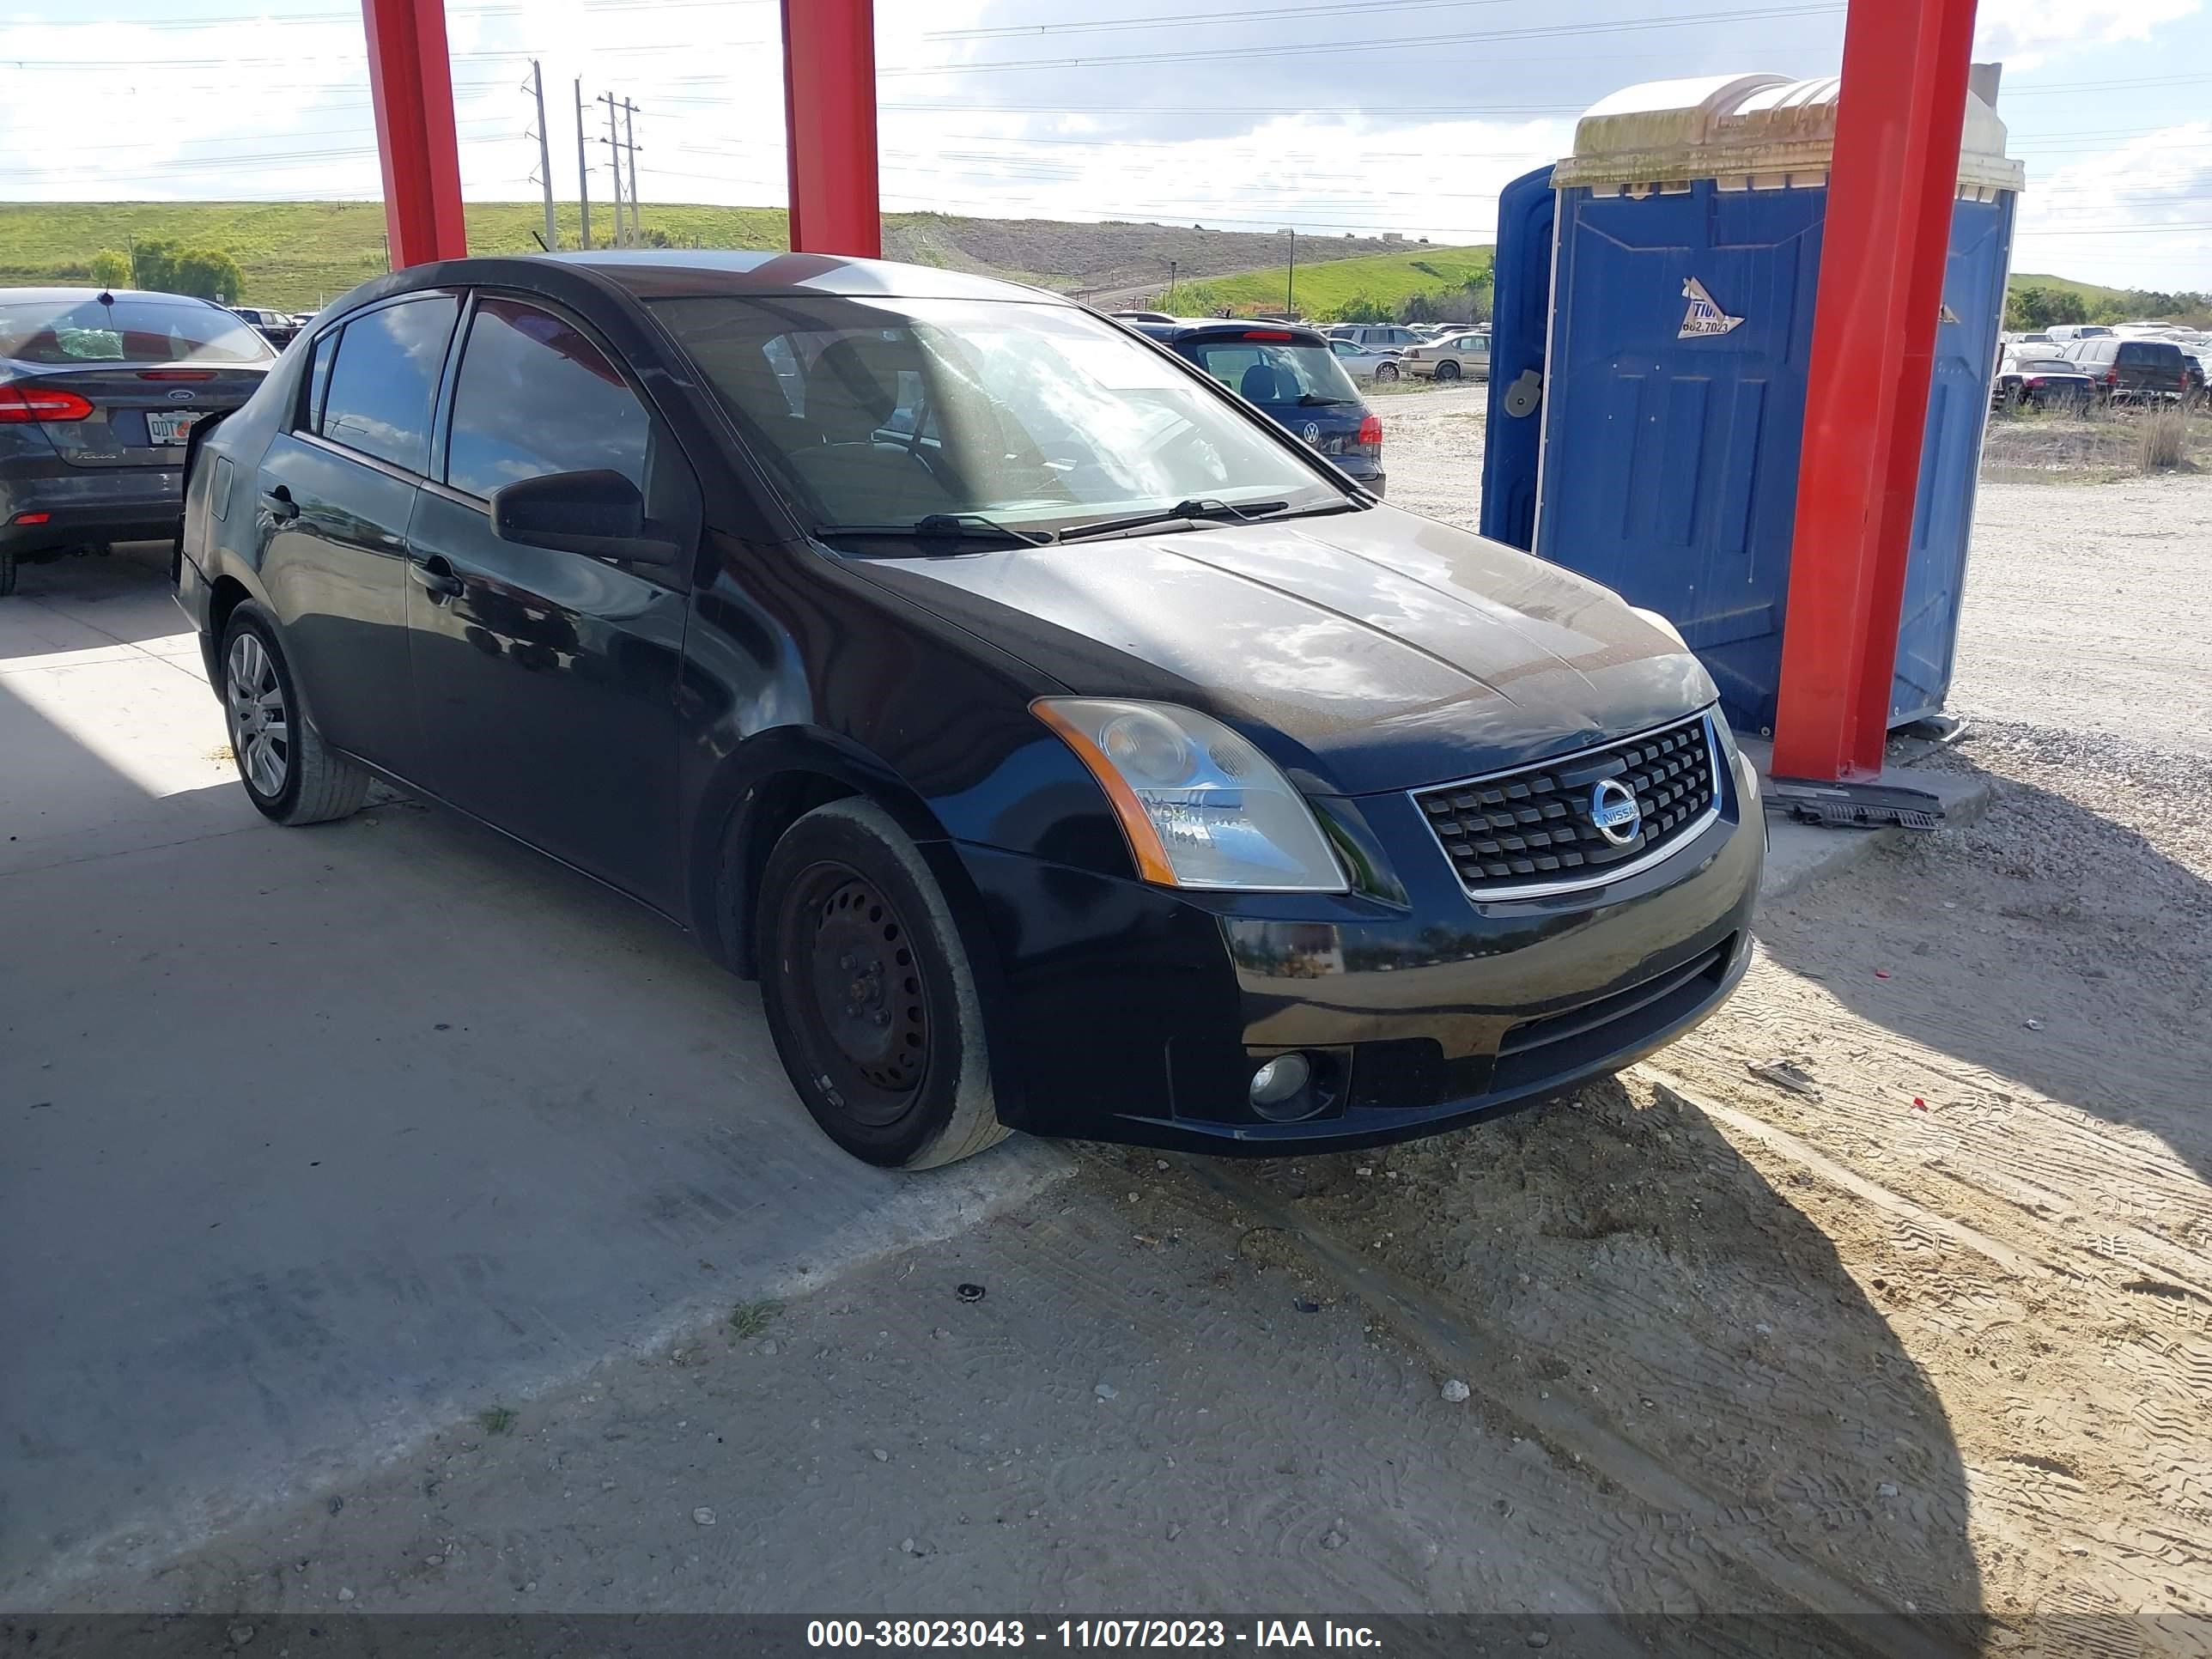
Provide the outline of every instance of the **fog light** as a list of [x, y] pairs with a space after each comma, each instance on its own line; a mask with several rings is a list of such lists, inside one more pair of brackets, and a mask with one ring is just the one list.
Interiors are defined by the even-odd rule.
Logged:
[[1311, 1076], [1311, 1065], [1303, 1054], [1287, 1054], [1269, 1060], [1255, 1071], [1250, 1085], [1250, 1099], [1255, 1107], [1263, 1109], [1289, 1102], [1304, 1090]]

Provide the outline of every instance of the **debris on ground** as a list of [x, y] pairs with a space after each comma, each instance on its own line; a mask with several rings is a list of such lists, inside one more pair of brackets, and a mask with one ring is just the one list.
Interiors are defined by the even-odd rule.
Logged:
[[1471, 1390], [1468, 1384], [1462, 1379], [1454, 1378], [1447, 1381], [1443, 1384], [1440, 1391], [1442, 1399], [1449, 1403], [1463, 1403], [1471, 1397]]
[[1784, 1060], [1775, 1060], [1747, 1062], [1747, 1071], [1753, 1077], [1792, 1092], [1817, 1101], [1821, 1097], [1820, 1088], [1811, 1075], [1796, 1063]]

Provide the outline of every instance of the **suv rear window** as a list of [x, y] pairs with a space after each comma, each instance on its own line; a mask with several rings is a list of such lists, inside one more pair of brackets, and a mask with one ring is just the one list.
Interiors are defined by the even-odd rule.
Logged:
[[2180, 350], [2178, 346], [2161, 342], [2130, 341], [2120, 343], [2118, 351], [2118, 361], [2133, 365], [2175, 368], [2180, 366]]
[[276, 354], [240, 318], [214, 306], [184, 298], [118, 297], [104, 303], [96, 299], [0, 302], [0, 356], [37, 364], [65, 365], [88, 362], [194, 363], [264, 363]]

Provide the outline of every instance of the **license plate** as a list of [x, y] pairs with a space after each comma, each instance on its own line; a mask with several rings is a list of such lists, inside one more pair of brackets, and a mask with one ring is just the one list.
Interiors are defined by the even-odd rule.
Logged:
[[202, 417], [205, 411], [149, 411], [146, 417], [151, 442], [155, 444], [184, 444], [192, 425]]

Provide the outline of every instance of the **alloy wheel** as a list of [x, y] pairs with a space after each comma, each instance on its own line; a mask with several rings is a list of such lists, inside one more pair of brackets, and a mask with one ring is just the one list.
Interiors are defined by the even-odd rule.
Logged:
[[263, 797], [272, 799], [281, 793], [288, 779], [291, 750], [288, 713], [275, 662], [258, 635], [241, 629], [228, 653], [226, 700], [233, 749], [249, 784]]

